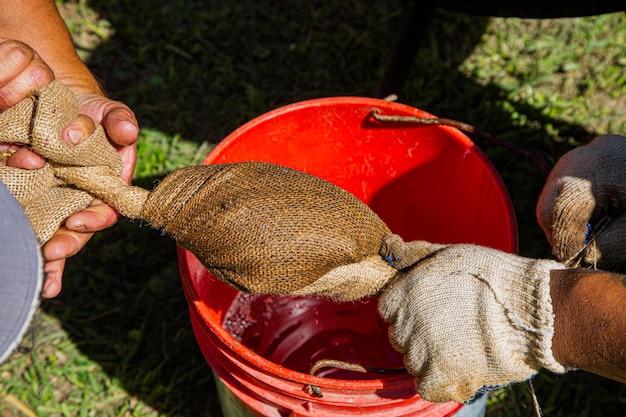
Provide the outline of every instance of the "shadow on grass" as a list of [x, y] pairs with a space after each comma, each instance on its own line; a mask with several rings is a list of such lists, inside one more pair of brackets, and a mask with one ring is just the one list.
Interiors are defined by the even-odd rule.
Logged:
[[[122, 218], [113, 228], [96, 234], [85, 249], [68, 263], [64, 277], [64, 288], [62, 294], [54, 300], [45, 301], [42, 306], [45, 311], [58, 317], [63, 327], [88, 357], [99, 363], [112, 379], [119, 380], [131, 396], [140, 398], [162, 415], [181, 416], [220, 416], [219, 405], [210, 370], [196, 344], [189, 320], [187, 305], [180, 283], [175, 245], [172, 240], [146, 225]], [[150, 188], [152, 181], [142, 181], [139, 185]]]
[[[187, 140], [216, 142], [253, 117], [281, 105], [316, 97], [343, 95], [373, 96], [386, 64], [403, 17], [402, 3], [396, 0], [376, 3], [357, 1], [238, 2], [192, 1], [134, 1], [92, 0], [90, 5], [110, 22], [116, 33], [94, 53], [88, 65], [99, 75], [110, 95], [132, 106], [142, 126], [181, 136]], [[179, 279], [174, 242], [146, 226], [123, 219], [113, 228], [95, 236], [83, 251], [68, 262], [63, 293], [57, 300], [44, 302], [43, 309], [57, 317], [85, 354], [98, 361], [111, 376], [120, 380], [130, 394], [141, 398], [165, 416], [217, 416], [221, 414], [209, 369], [194, 340]], [[549, 123], [565, 135], [584, 141], [592, 136], [585, 128], [544, 117], [531, 107], [519, 102], [517, 111], [533, 122], [518, 128], [511, 125], [511, 117], [499, 105], [504, 92], [494, 86], [477, 85], [456, 70], [481, 37], [488, 19], [441, 12], [429, 28], [429, 37], [415, 65], [400, 101], [439, 115], [472, 123], [528, 149], [542, 149], [558, 157], [567, 148], [554, 142], [542, 128]], [[545, 179], [523, 159], [477, 141], [501, 172], [515, 205], [519, 223], [521, 254], [548, 257], [550, 251], [534, 219], [534, 205]], [[559, 382], [548, 382], [539, 393], [559, 386]], [[152, 179], [145, 179], [143, 185], [150, 188]]]

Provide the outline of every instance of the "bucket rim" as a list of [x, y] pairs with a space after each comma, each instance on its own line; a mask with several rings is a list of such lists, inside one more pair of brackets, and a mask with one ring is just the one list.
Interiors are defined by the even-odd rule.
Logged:
[[[179, 259], [184, 262], [179, 261], [184, 292], [189, 303], [201, 317], [203, 322], [208, 328], [221, 342], [238, 355], [251, 367], [265, 374], [275, 376], [279, 375], [284, 379], [304, 386], [311, 385], [323, 388], [341, 390], [345, 389], [369, 391], [393, 387], [415, 390], [415, 377], [411, 376], [409, 372], [381, 378], [358, 380], [339, 379], [320, 377], [300, 372], [284, 367], [269, 360], [251, 350], [233, 337], [227, 330], [214, 320], [210, 319], [212, 315], [211, 309], [202, 299], [193, 284], [191, 265], [202, 265], [198, 259], [190, 252], [179, 247], [177, 248]], [[207, 270], [203, 271], [211, 279], [220, 280]]]
[[[268, 360], [249, 349], [237, 340], [215, 320], [206, 320], [212, 315], [210, 307], [203, 301], [194, 285], [194, 272], [192, 267], [200, 266], [212, 279], [220, 280], [203, 267], [199, 260], [190, 251], [177, 247], [183, 287], [189, 304], [201, 317], [208, 329], [224, 344], [235, 352], [250, 366], [265, 374], [276, 375], [276, 370], [280, 368], [280, 376], [303, 385], [312, 385], [330, 389], [373, 390], [392, 387], [411, 387], [415, 393], [415, 378], [408, 373], [367, 380], [347, 380], [318, 377], [286, 368]], [[222, 163], [217, 159], [245, 133], [270, 120], [290, 113], [313, 107], [347, 105], [376, 108], [394, 114], [433, 118], [437, 116], [423, 110], [400, 102], [362, 96], [335, 96], [308, 99], [281, 106], [256, 116], [233, 131], [217, 144], [201, 164]], [[518, 250], [518, 235], [515, 214], [507, 189], [498, 172], [484, 152], [464, 133], [458, 129], [450, 126], [436, 125], [405, 125], [406, 129], [436, 129], [447, 132], [451, 138], [476, 156], [503, 194], [506, 201], [504, 207], [508, 221], [508, 232], [511, 236], [507, 250], [514, 253]]]
[[[424, 110], [405, 104], [395, 101], [363, 96], [351, 96], [344, 95], [340, 96], [322, 97], [303, 100], [281, 106], [263, 113], [256, 116], [233, 131], [217, 144], [204, 160], [201, 164], [206, 164], [210, 163], [245, 132], [276, 117], [307, 108], [337, 105], [350, 105], [371, 106], [379, 109], [400, 111], [405, 115], [411, 115], [422, 118], [435, 118], [436, 116]], [[414, 126], [406, 125], [405, 128], [413, 128], [417, 127], [441, 129], [450, 133], [465, 146], [472, 147], [476, 146], [470, 138], [458, 129], [454, 127], [441, 125], [434, 125]], [[479, 151], [481, 157], [486, 157], [479, 148], [475, 148]]]

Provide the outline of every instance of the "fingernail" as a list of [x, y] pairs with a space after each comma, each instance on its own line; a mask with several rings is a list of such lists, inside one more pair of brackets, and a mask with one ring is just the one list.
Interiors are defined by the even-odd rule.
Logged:
[[53, 281], [55, 280], [50, 279], [46, 279], [44, 283], [42, 293], [42, 297], [47, 298], [49, 298], [54, 295], [54, 293], [56, 290], [56, 282]]
[[82, 216], [78, 215], [76, 216], [70, 216], [65, 222], [65, 227], [69, 230], [79, 232], [84, 231], [85, 227], [85, 224], [82, 218]]
[[78, 131], [72, 130], [68, 130], [67, 135], [69, 142], [73, 145], [80, 143], [81, 139], [81, 135]]
[[71, 225], [67, 225], [66, 223], [66, 227], [70, 230], [76, 232], [84, 232], [87, 230], [86, 226], [83, 222], [79, 221], [75, 221], [77, 222], [72, 222]]

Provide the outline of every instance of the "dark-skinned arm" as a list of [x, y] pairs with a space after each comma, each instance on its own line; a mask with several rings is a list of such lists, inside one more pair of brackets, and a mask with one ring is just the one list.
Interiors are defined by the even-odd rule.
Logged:
[[626, 384], [626, 275], [586, 269], [551, 270], [551, 293], [555, 318], [555, 331], [552, 346], [555, 359], [562, 364], [612, 379]]

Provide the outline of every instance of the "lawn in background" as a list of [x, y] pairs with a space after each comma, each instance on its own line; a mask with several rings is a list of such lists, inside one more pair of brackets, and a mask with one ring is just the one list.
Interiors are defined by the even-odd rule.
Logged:
[[[70, 28], [81, 56], [101, 79], [107, 93], [133, 107], [142, 126], [135, 182], [148, 188], [177, 167], [200, 163], [210, 149], [230, 132], [252, 118], [278, 106], [310, 98], [343, 95], [374, 96], [405, 14], [400, 0], [376, 2], [349, 1], [250, 1], [226, 2], [191, 0], [149, 1], [77, 0], [57, 2]], [[122, 219], [113, 228], [95, 235], [85, 249], [67, 263], [63, 293], [55, 300], [45, 300], [21, 349], [0, 367], [0, 412], [2, 416], [130, 416], [221, 417], [212, 376], [193, 338], [179, 278], [174, 243], [142, 223]], [[582, 18], [537, 20], [480, 18], [440, 11], [431, 26], [399, 101], [438, 115], [471, 123], [522, 147], [547, 151], [555, 158], [599, 133], [626, 133], [626, 18], [624, 13]], [[535, 380], [538, 400], [547, 416], [625, 415], [625, 386], [580, 372], [559, 376], [542, 373]], [[550, 258], [550, 250], [534, 218], [534, 207], [545, 178], [523, 159], [475, 139], [499, 170], [514, 202], [519, 225], [521, 255]], [[490, 400], [487, 416], [534, 416], [534, 411], [526, 383], [495, 391]]]

